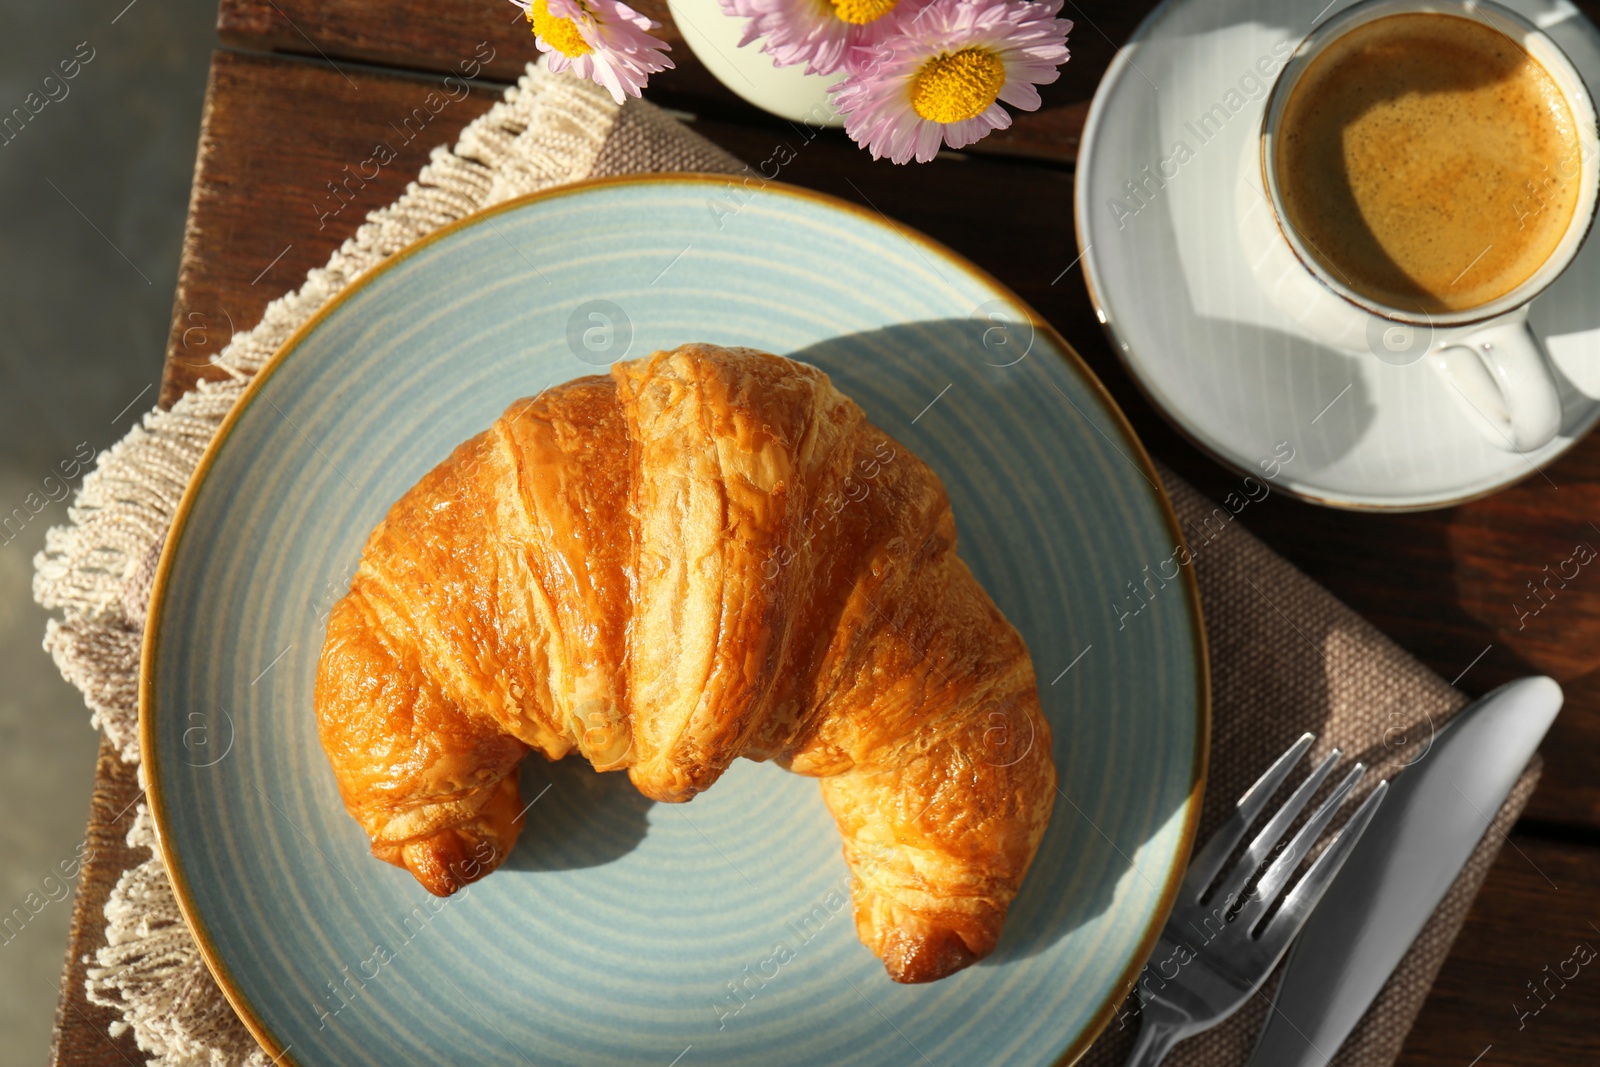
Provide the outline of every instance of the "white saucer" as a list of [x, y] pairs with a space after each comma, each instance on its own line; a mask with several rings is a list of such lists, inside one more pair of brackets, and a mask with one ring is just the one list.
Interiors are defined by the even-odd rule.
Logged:
[[[1112, 64], [1093, 99], [1078, 160], [1075, 210], [1081, 261], [1097, 311], [1130, 372], [1158, 409], [1194, 442], [1231, 467], [1258, 474], [1282, 464], [1273, 484], [1314, 502], [1345, 508], [1413, 510], [1444, 506], [1493, 492], [1530, 474], [1569, 448], [1600, 419], [1600, 235], [1593, 235], [1569, 269], [1532, 305], [1530, 321], [1557, 365], [1564, 410], [1562, 430], [1548, 446], [1523, 455], [1489, 444], [1425, 360], [1401, 365], [1315, 341], [1278, 307], [1257, 280], [1242, 239], [1267, 208], [1248, 183], [1260, 181], [1254, 154], [1267, 90], [1285, 58], [1317, 22], [1350, 4], [1343, 0], [1167, 0], [1145, 20]], [[1600, 33], [1569, 3], [1556, 0], [1501, 0], [1539, 26], [1564, 49], [1593, 92], [1600, 93]], [[1228, 110], [1201, 130], [1197, 120], [1216, 104]], [[1131, 195], [1128, 182], [1144, 182], [1142, 198]]]

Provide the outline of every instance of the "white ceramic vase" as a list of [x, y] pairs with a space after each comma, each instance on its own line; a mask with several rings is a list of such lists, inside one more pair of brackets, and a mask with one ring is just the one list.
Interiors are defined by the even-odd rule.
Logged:
[[829, 98], [828, 87], [842, 79], [842, 74], [822, 75], [805, 74], [803, 65], [776, 67], [756, 42], [742, 48], [738, 46], [744, 29], [744, 20], [724, 13], [718, 0], [668, 0], [668, 7], [674, 21], [692, 52], [723, 85], [751, 104], [780, 117], [814, 126], [842, 126], [843, 119]]

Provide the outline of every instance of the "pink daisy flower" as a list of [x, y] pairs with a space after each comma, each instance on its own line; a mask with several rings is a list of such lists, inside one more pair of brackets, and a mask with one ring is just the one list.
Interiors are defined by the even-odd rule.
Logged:
[[570, 69], [580, 78], [591, 79], [609, 90], [618, 105], [624, 102], [625, 95], [640, 96], [650, 74], [674, 67], [664, 54], [671, 46], [647, 32], [659, 25], [618, 0], [511, 0], [532, 24], [538, 50], [548, 54], [548, 69], [558, 72]]
[[726, 14], [749, 19], [740, 47], [747, 46], [759, 38], [765, 38], [761, 48], [779, 66], [804, 63], [808, 74], [828, 74], [844, 69], [851, 53], [870, 52], [880, 41], [894, 32], [897, 24], [926, 4], [928, 0], [720, 0]]
[[1035, 85], [1053, 83], [1059, 76], [1058, 66], [1069, 58], [1065, 38], [1073, 23], [1056, 17], [1062, 0], [933, 0], [912, 18], [906, 19], [865, 58], [851, 63], [847, 79], [833, 88], [835, 105], [846, 114], [845, 131], [876, 158], [888, 157], [895, 163], [932, 160], [942, 144], [957, 150], [1011, 124], [1011, 117], [1000, 102], [1026, 110], [1038, 109], [1041, 101]]

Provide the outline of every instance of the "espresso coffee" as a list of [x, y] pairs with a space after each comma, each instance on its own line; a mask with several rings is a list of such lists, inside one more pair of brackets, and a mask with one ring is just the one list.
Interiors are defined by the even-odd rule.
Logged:
[[1356, 27], [1317, 54], [1291, 91], [1281, 119], [1273, 167], [1289, 225], [1334, 278], [1379, 304], [1407, 311], [1458, 311], [1482, 305], [1515, 289], [1548, 260], [1571, 223], [1580, 191], [1580, 144], [1571, 109], [1549, 73], [1504, 32], [1467, 17], [1424, 12], [1383, 17]]

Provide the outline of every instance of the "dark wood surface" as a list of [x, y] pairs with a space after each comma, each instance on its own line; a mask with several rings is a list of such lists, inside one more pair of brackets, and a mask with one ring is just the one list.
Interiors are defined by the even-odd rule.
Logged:
[[69, 938], [69, 949], [61, 977], [51, 1052], [53, 1065], [129, 1065], [143, 1062], [130, 1029], [113, 1038], [109, 1028], [122, 1018], [115, 1009], [89, 1003], [83, 990], [89, 958], [106, 944], [105, 905], [120, 873], [146, 858], [146, 851], [130, 849], [126, 843], [142, 793], [138, 783], [136, 765], [123, 763], [108, 740], [101, 738], [86, 841], [89, 847], [79, 874]]
[[[370, 211], [395, 200], [426, 161], [433, 146], [450, 140], [498, 98], [503, 86], [472, 83], [468, 97], [449, 102], [409, 142], [396, 128], [440, 86], [441, 75], [389, 74], [353, 67], [348, 80], [326, 63], [222, 52], [212, 62], [170, 332], [161, 399], [167, 406], [202, 377], [221, 376], [211, 363], [237, 330], [256, 324], [268, 303], [299, 284], [309, 270], [321, 266]], [[392, 146], [397, 156], [366, 181], [378, 142]], [[331, 181], [343, 191], [337, 197], [327, 186]], [[284, 143], [285, 136], [301, 142], [292, 148]]]
[[[1540, 982], [1584, 940], [1599, 946], [1600, 842], [1600, 581], [1586, 574], [1546, 598], [1536, 616], [1528, 588], [1583, 541], [1600, 550], [1600, 443], [1592, 437], [1537, 475], [1486, 500], [1425, 514], [1381, 515], [1330, 511], [1276, 495], [1251, 510], [1249, 528], [1443, 676], [1474, 695], [1528, 672], [1550, 673], [1564, 684], [1568, 703], [1544, 747], [1544, 781], [1502, 853], [1405, 1048], [1406, 1067], [1572, 1064], [1600, 1062], [1600, 974], [1585, 968], [1535, 1017], [1516, 1014], [1535, 1006], [1524, 983]], [[511, 5], [485, 0], [222, 0], [217, 30], [228, 50], [214, 56], [163, 387], [168, 404], [201, 377], [231, 331], [253, 325], [267, 302], [325, 260], [368, 210], [393, 200], [436, 145], [484, 110], [535, 53], [529, 33]], [[799, 147], [794, 127], [756, 112], [711, 79], [667, 28], [680, 69], [657, 78], [651, 98], [695, 115], [694, 128], [745, 160], [765, 159], [779, 142], [800, 148], [779, 178], [873, 206], [961, 251], [1015, 289], [1068, 337], [1112, 390], [1151, 451], [1203, 490], [1220, 498], [1236, 477], [1189, 446], [1142, 400], [1101, 332], [1076, 269], [1071, 207], [1077, 136], [1097, 79], [1150, 3], [1067, 2], [1073, 57], [1040, 112], [967, 152], [909, 168], [874, 162], [833, 131]], [[440, 113], [426, 134], [402, 146], [390, 127], [484, 43], [494, 52], [469, 96]], [[325, 186], [369, 155], [378, 139], [394, 144], [400, 155], [335, 216]], [[122, 1050], [76, 1038], [58, 1047], [58, 1063], [123, 1063]], [[88, 931], [75, 929], [66, 979], [81, 984], [80, 957]], [[638, 6], [667, 23], [664, 1], [646, 0]], [[62, 1032], [90, 1024], [63, 1008]], [[1600, 1], [1578, 5], [1594, 17]]]
[[[1405, 1067], [1586, 1067], [1600, 1061], [1600, 958], [1579, 966], [1600, 949], [1600, 867], [1593, 847], [1539, 840], [1515, 832], [1500, 854], [1413, 1029], [1399, 1064]], [[1577, 975], [1564, 983], [1559, 975]]]

